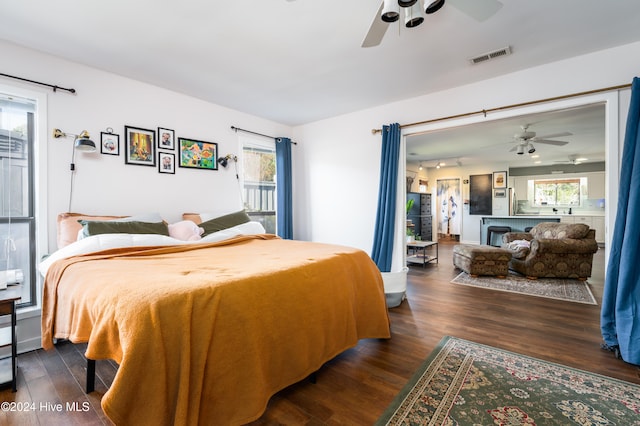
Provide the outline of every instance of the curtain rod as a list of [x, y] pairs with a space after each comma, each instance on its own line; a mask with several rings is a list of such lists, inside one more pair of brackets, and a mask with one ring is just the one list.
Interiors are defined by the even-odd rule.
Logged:
[[[259, 133], [244, 129], [238, 128], [234, 126], [231, 126], [231, 129], [235, 131], [236, 133], [239, 131], [256, 135], [276, 140], [276, 141], [281, 138], [279, 138]], [[297, 145], [297, 142], [291, 141], [292, 144]]]
[[49, 87], [53, 89], [53, 92], [57, 92], [55, 91], [60, 90], [66, 91], [72, 93], [76, 93], [76, 90], [72, 88], [66, 88], [55, 85], [53, 85], [32, 80], [24, 78], [6, 74], [0, 72], [0, 76], [2, 76], [15, 79], [22, 81], [31, 83], [44, 86]]
[[[626, 84], [622, 85], [614, 86], [598, 89], [554, 97], [515, 104], [483, 110], [465, 113], [428, 120], [400, 125], [400, 129], [414, 126], [433, 123], [436, 122], [482, 114], [486, 117], [488, 113], [525, 106], [548, 102], [565, 99], [582, 96], [603, 92], [623, 89], [631, 87], [631, 84]], [[372, 129], [372, 134], [380, 133], [383, 129]]]

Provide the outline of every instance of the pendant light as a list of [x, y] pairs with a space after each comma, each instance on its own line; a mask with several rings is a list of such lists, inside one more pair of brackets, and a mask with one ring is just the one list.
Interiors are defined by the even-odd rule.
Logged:
[[390, 23], [398, 20], [400, 15], [400, 7], [396, 0], [384, 0], [383, 7], [381, 13], [381, 17], [382, 21]]
[[399, 6], [405, 8], [413, 6], [417, 1], [418, 0], [398, 0], [397, 2]]
[[422, 15], [421, 7], [419, 3], [415, 3], [414, 5], [409, 8], [405, 8], [405, 26], [408, 28], [413, 28], [418, 26], [423, 23], [424, 19]]
[[445, 4], [445, 0], [436, 0], [431, 2], [431, 0], [424, 0], [424, 9], [426, 14], [431, 14], [436, 12]]

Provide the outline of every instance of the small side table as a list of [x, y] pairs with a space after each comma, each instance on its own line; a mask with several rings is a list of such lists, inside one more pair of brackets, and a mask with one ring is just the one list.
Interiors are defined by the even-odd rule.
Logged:
[[13, 393], [17, 391], [17, 345], [16, 326], [17, 322], [16, 315], [16, 302], [21, 299], [22, 289], [22, 285], [18, 286], [11, 286], [4, 290], [0, 290], [0, 317], [10, 315], [10, 324], [6, 324], [0, 325], [0, 347], [4, 347], [11, 346], [11, 357], [0, 359], [0, 387], [4, 387], [11, 385]]
[[[407, 256], [406, 263], [415, 263], [420, 264], [424, 267], [427, 263], [434, 262], [438, 263], [438, 243], [431, 241], [416, 241], [412, 242], [407, 242], [407, 250], [413, 250], [415, 254]], [[432, 248], [433, 250], [429, 256], [427, 253], [427, 248]]]

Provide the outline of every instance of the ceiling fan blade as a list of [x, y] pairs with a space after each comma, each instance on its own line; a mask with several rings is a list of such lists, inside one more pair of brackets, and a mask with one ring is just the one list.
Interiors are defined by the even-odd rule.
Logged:
[[380, 44], [387, 30], [389, 23], [385, 22], [380, 18], [384, 3], [381, 4], [375, 15], [368, 31], [363, 41], [362, 42], [361, 47], [372, 47], [376, 46]]
[[514, 152], [518, 149], [519, 145], [514, 146], [513, 148], [508, 151], [510, 152]]
[[570, 142], [564, 141], [551, 140], [541, 139], [536, 139], [536, 140], [532, 142], [546, 144], [552, 145], [561, 146], [568, 144]]
[[537, 138], [542, 139], [546, 139], [559, 137], [572, 136], [573, 134], [569, 132], [563, 132], [561, 133], [551, 134], [537, 137], [536, 140]]
[[503, 5], [500, 1], [496, 0], [449, 0], [451, 4], [457, 8], [462, 12], [468, 15], [478, 21], [483, 22], [495, 14]]

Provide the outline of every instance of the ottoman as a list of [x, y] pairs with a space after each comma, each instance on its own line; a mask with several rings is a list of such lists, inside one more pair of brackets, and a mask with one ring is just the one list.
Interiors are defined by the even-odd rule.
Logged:
[[508, 273], [508, 265], [512, 256], [511, 251], [502, 248], [485, 245], [479, 245], [459, 244], [453, 247], [453, 265], [472, 276], [487, 275], [502, 277], [506, 277]]

